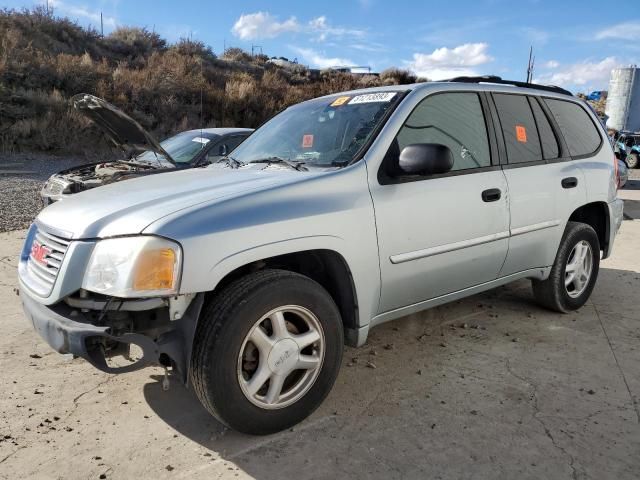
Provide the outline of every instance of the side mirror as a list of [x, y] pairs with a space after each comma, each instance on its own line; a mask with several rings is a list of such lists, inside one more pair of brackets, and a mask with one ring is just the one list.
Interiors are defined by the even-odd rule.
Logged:
[[225, 144], [223, 144], [218, 147], [218, 155], [221, 156], [226, 156], [228, 153], [228, 146]]
[[454, 162], [452, 152], [447, 146], [439, 144], [414, 144], [404, 147], [400, 153], [399, 160], [399, 164], [400, 170], [406, 174], [413, 175], [428, 175], [446, 173], [452, 169]]

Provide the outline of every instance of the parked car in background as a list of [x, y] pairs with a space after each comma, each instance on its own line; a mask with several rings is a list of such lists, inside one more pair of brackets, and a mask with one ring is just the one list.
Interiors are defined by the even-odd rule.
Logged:
[[629, 132], [620, 132], [617, 141], [619, 147], [621, 152], [624, 151], [622, 157], [629, 169], [638, 168], [640, 155], [640, 134]]
[[[585, 305], [595, 285], [601, 260], [610, 256], [623, 214], [623, 202], [617, 196], [617, 161], [602, 124], [587, 106], [564, 89], [501, 80], [497, 77], [465, 77], [454, 80], [356, 90], [318, 98], [289, 107], [260, 128], [224, 161], [202, 168], [140, 178], [81, 193], [43, 210], [28, 231], [19, 263], [20, 298], [34, 329], [58, 352], [78, 355], [105, 372], [122, 373], [154, 364], [173, 368], [181, 380], [191, 386], [206, 409], [229, 427], [248, 433], [267, 434], [293, 426], [313, 412], [330, 392], [340, 368], [344, 345], [364, 346], [371, 327], [520, 279], [531, 279], [534, 299], [555, 312], [571, 312]], [[126, 355], [131, 344], [143, 353], [119, 368], [108, 362]], [[363, 390], [359, 402], [372, 401]]]
[[215, 162], [227, 155], [251, 134], [253, 130], [244, 128], [207, 128], [185, 131], [159, 142], [137, 122], [120, 110], [102, 99], [88, 94], [78, 94], [71, 99], [75, 109], [84, 114], [100, 127], [115, 146], [124, 151], [125, 158], [113, 161], [91, 163], [58, 172], [49, 178], [41, 191], [41, 197], [45, 206], [73, 194], [110, 183], [114, 183], [144, 175], [155, 174], [174, 170], [198, 167]]

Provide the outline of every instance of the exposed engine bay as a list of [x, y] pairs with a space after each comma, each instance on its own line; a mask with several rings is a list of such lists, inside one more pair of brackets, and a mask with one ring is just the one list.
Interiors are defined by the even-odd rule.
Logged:
[[80, 191], [117, 181], [122, 180], [129, 174], [134, 173], [138, 174], [148, 172], [156, 172], [159, 170], [157, 166], [139, 164], [126, 161], [118, 161], [114, 162], [110, 162], [86, 165], [66, 172], [62, 172], [58, 174], [63, 179], [72, 182], [76, 185], [76, 191]]
[[[72, 194], [111, 183], [127, 179], [130, 175], [135, 176], [172, 170], [173, 166], [163, 167], [158, 167], [157, 165], [145, 164], [122, 160], [122, 161], [105, 162], [89, 164], [66, 170], [52, 176], [46, 184], [43, 193], [50, 197], [65, 194]], [[58, 199], [51, 199], [54, 201]]]

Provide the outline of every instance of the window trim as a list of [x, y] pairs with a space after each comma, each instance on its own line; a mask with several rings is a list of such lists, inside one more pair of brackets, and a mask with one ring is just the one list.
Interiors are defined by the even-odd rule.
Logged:
[[[538, 125], [532, 108], [529, 101], [530, 94], [522, 92], [505, 92], [491, 91], [490, 94], [495, 111], [497, 127], [501, 135], [503, 146], [502, 152], [504, 156], [501, 160], [501, 164], [505, 169], [515, 168], [519, 166], [525, 167], [546, 164], [550, 162], [544, 158], [544, 152], [542, 146]], [[524, 97], [530, 110], [534, 123], [540, 146], [540, 153], [542, 157], [540, 160], [537, 160], [525, 162], [509, 162], [509, 157], [507, 151], [506, 143], [500, 118], [494, 96], [497, 94], [504, 95], [519, 96]]]
[[490, 164], [486, 166], [451, 171], [443, 174], [423, 175], [411, 175], [392, 177], [385, 172], [385, 161], [389, 152], [391, 145], [388, 148], [378, 168], [377, 178], [380, 185], [391, 185], [436, 179], [469, 174], [500, 170], [499, 155], [498, 149], [495, 143], [495, 132], [493, 132], [493, 126], [492, 117], [488, 109], [489, 105], [484, 92], [472, 89], [464, 90], [444, 90], [431, 93], [421, 98], [404, 120], [402, 124], [393, 137], [394, 141], [413, 113], [427, 100], [437, 95], [447, 94], [472, 93], [477, 95], [483, 115], [490, 159]]
[[[548, 100], [552, 100], [574, 104], [583, 110], [591, 122], [599, 136], [600, 142], [597, 148], [592, 152], [584, 154], [572, 156], [567, 143], [567, 149], [566, 154], [569, 159], [576, 160], [590, 158], [599, 154], [605, 142], [604, 141], [602, 133], [602, 128], [598, 126], [594, 120], [592, 111], [590, 113], [586, 107], [580, 102], [568, 99], [546, 96], [539, 96], [544, 101], [542, 103], [547, 107], [555, 121], [555, 116], [546, 102]], [[564, 135], [558, 124], [558, 130], [566, 144], [566, 139], [564, 139]]]
[[[555, 160], [562, 157], [562, 151], [560, 143], [558, 136], [551, 123], [544, 109], [543, 110], [536, 98], [530, 95], [527, 95], [527, 99], [532, 112], [537, 131], [541, 149], [541, 153], [542, 157], [545, 161]], [[551, 158], [547, 158], [545, 154], [545, 149], [543, 145], [542, 137], [540, 129], [540, 125], [537, 118], [536, 113], [533, 107], [534, 102], [541, 110], [543, 115], [546, 119], [552, 134], [556, 142], [557, 150], [558, 153], [557, 156]]]
[[554, 115], [540, 96], [536, 96], [534, 97], [546, 116], [554, 132], [560, 148], [559, 157], [553, 159], [549, 159], [547, 163], [555, 163], [560, 160], [567, 161], [571, 159], [567, 144], [556, 120]]

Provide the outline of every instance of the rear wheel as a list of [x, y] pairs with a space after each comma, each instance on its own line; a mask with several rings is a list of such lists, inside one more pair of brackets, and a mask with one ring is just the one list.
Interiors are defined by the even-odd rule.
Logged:
[[631, 153], [627, 155], [625, 160], [627, 164], [628, 168], [638, 168], [639, 158], [637, 153]]
[[552, 310], [565, 313], [580, 308], [588, 299], [594, 287], [599, 270], [600, 248], [598, 237], [593, 228], [587, 224], [575, 222], [569, 222], [562, 239], [555, 260], [548, 278], [543, 281], [533, 280], [532, 285], [535, 298], [542, 305]]
[[340, 366], [344, 341], [340, 314], [330, 295], [318, 284], [309, 278], [292, 272], [277, 270], [265, 270], [251, 274], [232, 283], [211, 301], [201, 317], [194, 344], [191, 374], [195, 392], [206, 409], [225, 424], [241, 432], [253, 434], [269, 434], [289, 427], [301, 421], [317, 408], [332, 388]]

